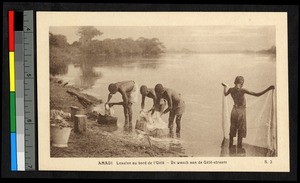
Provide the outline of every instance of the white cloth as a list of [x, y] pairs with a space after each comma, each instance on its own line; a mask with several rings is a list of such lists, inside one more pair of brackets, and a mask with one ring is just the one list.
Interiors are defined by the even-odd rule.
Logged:
[[142, 120], [146, 121], [146, 125], [148, 130], [151, 131], [155, 130], [156, 129], [168, 129], [168, 127], [166, 123], [164, 122], [160, 116], [160, 113], [157, 111], [156, 110], [152, 116], [151, 113], [145, 112], [147, 111], [142, 110], [140, 113], [140, 120]]
[[55, 109], [51, 110], [50, 111], [50, 119], [59, 119], [66, 118], [64, 119], [69, 118], [71, 117], [71, 114], [69, 113], [63, 112], [62, 110], [58, 110]]
[[114, 116], [114, 108], [113, 107], [109, 107], [109, 105], [107, 104], [105, 104], [105, 115], [112, 116]]

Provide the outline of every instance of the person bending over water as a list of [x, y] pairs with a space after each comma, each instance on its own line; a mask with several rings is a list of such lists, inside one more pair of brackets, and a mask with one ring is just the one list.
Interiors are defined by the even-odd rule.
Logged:
[[[108, 87], [109, 92], [108, 98], [106, 104], [108, 104], [110, 107], [114, 105], [121, 105], [123, 106], [125, 119], [124, 128], [125, 130], [130, 129], [132, 129], [132, 104], [137, 102], [138, 98], [138, 84], [133, 81], [121, 81], [123, 82], [111, 83]], [[114, 94], [116, 94], [118, 91], [122, 96], [123, 101], [122, 102], [114, 103], [109, 103], [109, 102]]]
[[272, 85], [263, 91], [261, 92], [256, 93], [243, 88], [244, 80], [243, 76], [237, 76], [234, 82], [235, 86], [227, 90], [227, 85], [223, 83], [222, 84], [224, 87], [224, 95], [226, 96], [230, 94], [231, 94], [232, 97], [234, 102], [234, 105], [232, 109], [231, 114], [230, 122], [231, 122], [229, 135], [230, 139], [229, 144], [229, 148], [233, 148], [233, 138], [236, 137], [236, 133], [238, 133], [237, 147], [242, 149], [242, 142], [243, 138], [245, 138], [247, 133], [246, 120], [246, 105], [245, 94], [247, 94], [258, 97], [264, 94], [270, 90], [274, 89], [276, 88]]
[[169, 122], [168, 126], [169, 130], [171, 136], [173, 136], [173, 125], [175, 117], [176, 117], [176, 133], [178, 137], [180, 136], [181, 124], [181, 120], [182, 116], [185, 111], [185, 102], [182, 100], [181, 95], [173, 90], [166, 88], [164, 88], [162, 84], [157, 84], [155, 87], [155, 92], [158, 99], [159, 100], [162, 98], [166, 100], [168, 104], [168, 108], [164, 111], [163, 110], [162, 115], [168, 113], [169, 111]]
[[161, 113], [162, 113], [166, 105], [166, 101], [164, 99], [160, 99], [158, 102], [156, 94], [153, 88], [147, 88], [147, 86], [143, 85], [140, 88], [140, 92], [142, 96], [141, 109], [143, 110], [145, 106], [145, 98], [148, 97], [152, 99], [153, 101], [153, 107], [147, 112], [151, 112], [151, 114], [153, 114], [155, 110], [160, 112]]

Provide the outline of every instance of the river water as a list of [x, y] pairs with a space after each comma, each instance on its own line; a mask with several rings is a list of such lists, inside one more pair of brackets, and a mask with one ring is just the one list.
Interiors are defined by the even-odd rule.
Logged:
[[[220, 82], [224, 82], [232, 86], [236, 76], [240, 75], [244, 76], [245, 80], [244, 87], [250, 90], [257, 91], [265, 90], [270, 84], [275, 85], [276, 67], [275, 57], [270, 55], [248, 54], [167, 54], [157, 58], [139, 58], [115, 61], [107, 61], [97, 65], [93, 66], [93, 71], [101, 73], [101, 77], [93, 78], [82, 78], [82, 72], [80, 68], [70, 64], [68, 68], [68, 73], [62, 76], [63, 79], [71, 84], [81, 87], [83, 92], [94, 96], [105, 101], [107, 100], [108, 92], [107, 86], [111, 83], [127, 80], [133, 80], [140, 85], [146, 85], [152, 88], [158, 83], [162, 84], [166, 87], [181, 93], [186, 104], [186, 111], [182, 118], [182, 125], [181, 136], [179, 140], [181, 149], [185, 155], [192, 156], [206, 157], [213, 156], [220, 156], [220, 145], [223, 139], [222, 128], [222, 96], [223, 88]], [[114, 106], [115, 114], [118, 118], [118, 125], [120, 128], [116, 131], [121, 131], [124, 121], [123, 108], [119, 106]], [[139, 117], [141, 95], [139, 95], [139, 102], [133, 105], [133, 126]], [[121, 101], [121, 95], [117, 94], [112, 98], [111, 102], [117, 102]], [[152, 107], [152, 100], [148, 98], [146, 101], [146, 108]], [[168, 114], [162, 117], [166, 123], [168, 120]], [[103, 112], [103, 106], [99, 107], [97, 112]]]

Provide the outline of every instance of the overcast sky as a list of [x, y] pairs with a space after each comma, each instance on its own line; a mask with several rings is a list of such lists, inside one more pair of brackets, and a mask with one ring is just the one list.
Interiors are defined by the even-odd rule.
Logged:
[[[110, 27], [107, 26], [103, 27], [95, 27], [103, 33], [102, 35], [95, 38], [101, 40], [108, 38], [131, 38], [136, 39], [140, 37], [151, 38], [157, 38], [169, 49], [180, 49], [184, 48], [195, 51], [206, 52], [211, 52], [232, 50], [236, 51], [251, 50], [256, 51], [264, 49], [268, 49], [272, 46], [275, 46], [275, 26], [156, 26], [149, 27], [139, 26], [122, 26]], [[50, 27], [50, 32], [54, 34], [61, 34], [66, 36], [69, 43], [80, 40], [77, 32], [80, 27], [73, 27]]]

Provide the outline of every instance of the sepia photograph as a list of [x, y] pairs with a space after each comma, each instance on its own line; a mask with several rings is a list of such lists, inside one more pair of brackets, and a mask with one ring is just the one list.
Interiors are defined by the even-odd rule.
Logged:
[[[113, 171], [113, 165], [128, 167], [140, 164], [144, 166], [155, 164], [177, 164], [175, 170], [180, 170], [181, 165], [187, 166], [197, 164], [215, 164], [216, 170], [226, 168], [216, 164], [232, 164], [227, 160], [233, 158], [235, 162], [254, 159], [270, 165], [280, 155], [286, 157], [287, 148], [282, 154], [282, 146], [278, 145], [280, 138], [288, 141], [288, 134], [285, 133], [288, 122], [278, 118], [279, 108], [287, 110], [285, 104], [278, 106], [278, 92], [282, 86], [278, 80], [282, 71], [278, 62], [282, 63], [282, 46], [279, 45], [278, 26], [268, 23], [252, 23], [251, 16], [244, 19], [251, 22], [218, 23], [219, 14], [215, 17], [216, 23], [183, 23], [186, 17], [195, 21], [200, 12], [196, 17], [184, 15], [180, 23], [172, 24], [176, 19], [162, 16], [161, 23], [155, 24], [156, 15], [151, 20], [144, 18], [144, 24], [130, 23], [126, 24], [125, 18], [124, 23], [108, 25], [109, 20], [97, 23], [97, 19], [88, 23], [56, 24], [49, 23], [43, 31], [40, 27], [38, 19], [38, 43], [46, 54], [37, 58], [48, 58], [42, 79], [49, 92], [39, 94], [46, 98], [41, 106], [47, 115], [43, 115], [43, 125], [39, 125], [44, 133], [40, 135], [44, 148], [38, 147], [51, 160], [56, 159], [70, 163], [72, 159], [99, 159], [96, 164], [104, 167], [109, 165]], [[78, 22], [85, 20], [81, 14], [72, 13], [79, 18]], [[114, 14], [111, 23], [119, 16]], [[160, 167], [164, 170], [173, 170], [172, 168]], [[147, 162], [148, 157], [156, 160]], [[127, 13], [134, 20], [138, 18]], [[269, 170], [261, 167], [255, 170]], [[191, 167], [182, 169], [191, 171]], [[130, 161], [137, 158], [138, 162]], [[161, 158], [176, 158], [171, 160]], [[227, 17], [229, 22], [234, 20]], [[68, 13], [61, 13], [69, 17]], [[206, 162], [203, 157], [210, 160]], [[97, 17], [102, 17], [100, 12]], [[202, 20], [207, 18], [203, 15]]]
[[[276, 110], [276, 101], [272, 99], [275, 94], [276, 51], [274, 26], [214, 26], [192, 27], [96, 27], [92, 26], [76, 27], [65, 27], [50, 27], [49, 33], [50, 61], [50, 115], [52, 144], [51, 157], [118, 157], [139, 156], [143, 157], [152, 156], [276, 156], [276, 119], [274, 115]], [[66, 142], [56, 142], [57, 129], [61, 126], [70, 126], [73, 130]], [[69, 144], [67, 149], [58, 147]], [[65, 130], [66, 136], [70, 130]]]

